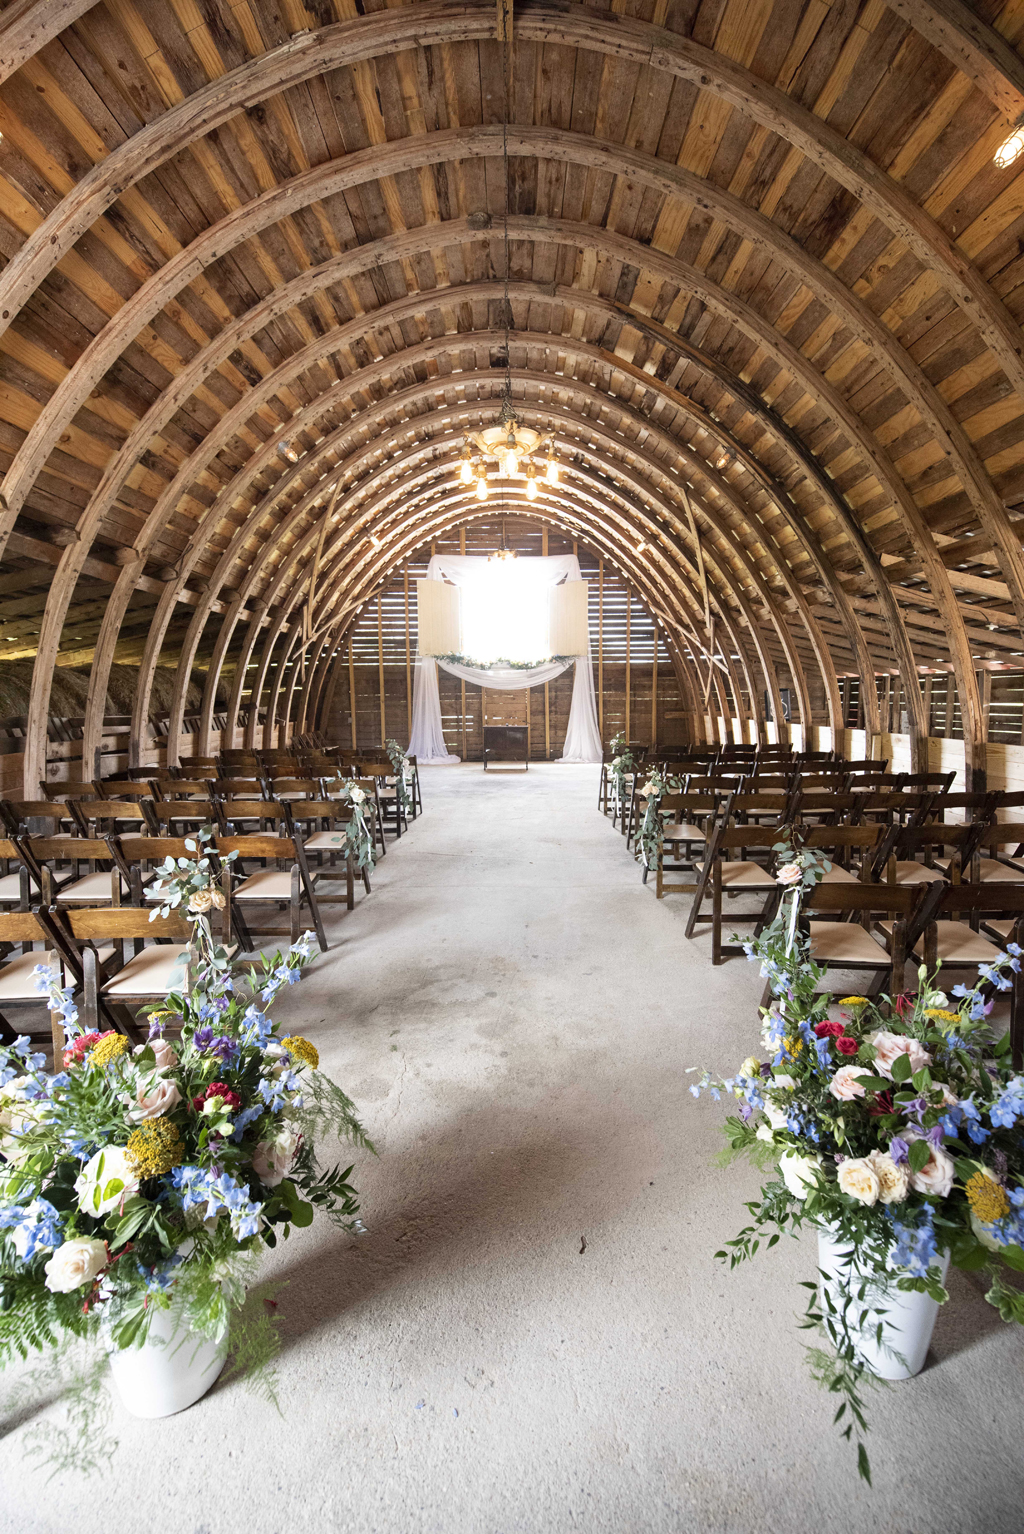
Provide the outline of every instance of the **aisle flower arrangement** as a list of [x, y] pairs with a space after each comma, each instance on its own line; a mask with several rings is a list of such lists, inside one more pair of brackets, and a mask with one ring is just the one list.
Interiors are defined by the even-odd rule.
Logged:
[[608, 767], [608, 774], [612, 782], [612, 800], [615, 807], [621, 806], [624, 798], [626, 778], [634, 772], [636, 764], [633, 754], [626, 749], [626, 738], [624, 732], [619, 732], [612, 740], [610, 744], [612, 759]]
[[83, 1032], [70, 989], [62, 989], [56, 970], [37, 969], [40, 992], [62, 1016], [67, 1040], [60, 1069], [51, 1076], [25, 1036], [0, 1052], [0, 1365], [72, 1338], [90, 1339], [113, 1351], [142, 1345], [155, 1314], [174, 1305], [193, 1334], [218, 1341], [228, 1336], [238, 1319], [259, 1250], [310, 1224], [318, 1207], [343, 1229], [358, 1230], [358, 1202], [349, 1167], [320, 1165], [317, 1142], [331, 1135], [372, 1150], [347, 1095], [320, 1069], [317, 1048], [301, 1035], [283, 1035], [268, 1013], [281, 990], [297, 982], [318, 947], [312, 934], [251, 968], [234, 965], [211, 931], [209, 913], [219, 901], [210, 860], [194, 845], [195, 857], [163, 865], [154, 920], [175, 909], [193, 921], [188, 988], [150, 1010], [148, 1040], [135, 1048], [121, 1032]]
[[733, 1267], [809, 1224], [823, 1229], [852, 1255], [838, 1281], [805, 1284], [812, 1293], [801, 1325], [822, 1331], [829, 1347], [808, 1352], [815, 1376], [840, 1398], [836, 1419], [848, 1440], [857, 1433], [859, 1472], [870, 1481], [863, 1388], [871, 1376], [862, 1352], [864, 1335], [882, 1344], [885, 1318], [897, 1292], [922, 1292], [945, 1301], [940, 1260], [947, 1252], [954, 1267], [986, 1273], [988, 1300], [1008, 1322], [1024, 1322], [1024, 1293], [1006, 1282], [1007, 1272], [1024, 1273], [1024, 1076], [1011, 1067], [1009, 1035], [995, 1036], [988, 1025], [993, 993], [1009, 990], [1023, 955], [1013, 943], [990, 965], [982, 965], [974, 987], [954, 986], [948, 997], [921, 967], [917, 993], [871, 999], [853, 995], [840, 1001], [838, 1019], [827, 995], [815, 993], [825, 972], [810, 961], [798, 921], [803, 892], [825, 872], [821, 857], [783, 841], [777, 878], [784, 890], [779, 915], [761, 938], [746, 946], [771, 984], [772, 1002], [762, 1010], [761, 1050], [724, 1081], [704, 1072], [690, 1092], [739, 1103], [723, 1128], [729, 1143], [723, 1161], [742, 1154], [772, 1173], [748, 1208], [753, 1220], [716, 1255]]
[[389, 739], [386, 744], [387, 754], [394, 770], [395, 778], [396, 792], [401, 812], [407, 817], [411, 814], [412, 808], [411, 786], [412, 782], [412, 768], [407, 755], [394, 739]]
[[659, 853], [663, 838], [663, 823], [660, 812], [661, 801], [667, 793], [677, 793], [681, 791], [682, 779], [666, 773], [655, 767], [639, 790], [639, 794], [644, 800], [644, 810], [636, 838], [637, 856], [647, 870], [657, 868]]
[[331, 783], [331, 797], [349, 805], [351, 813], [346, 826], [344, 853], [352, 856], [357, 870], [375, 866], [376, 856], [372, 830], [366, 821], [368, 794], [355, 780], [340, 777]]

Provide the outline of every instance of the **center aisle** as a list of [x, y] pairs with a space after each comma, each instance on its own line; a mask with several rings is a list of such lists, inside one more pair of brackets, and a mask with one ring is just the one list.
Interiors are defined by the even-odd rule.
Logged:
[[[1023, 1345], [959, 1274], [934, 1336], [941, 1367], [872, 1400], [874, 1494], [857, 1483], [854, 1456], [832, 1431], [830, 1403], [810, 1380], [793, 1318], [817, 1248], [805, 1237], [730, 1275], [712, 1256], [741, 1225], [757, 1176], [715, 1167], [720, 1111], [688, 1094], [688, 1065], [730, 1072], [756, 1045], [757, 970], [739, 960], [713, 970], [707, 938], [684, 941], [687, 896], [657, 901], [596, 804], [597, 768], [548, 766], [485, 776], [478, 765], [423, 771], [425, 813], [377, 867], [372, 895], [327, 919], [333, 948], [283, 1000], [280, 1017], [315, 1041], [326, 1067], [355, 1100], [381, 1155], [356, 1162], [368, 1234], [355, 1240], [318, 1224], [272, 1258], [283, 1289], [282, 1417], [235, 1385], [221, 1386], [195, 1410], [154, 1427], [118, 1415], [116, 1460], [167, 1534], [250, 1527], [252, 1534], [331, 1530], [354, 1534], [680, 1534], [684, 1530], [842, 1531], [1011, 1529], [1019, 1513], [1017, 1389]], [[14, 1495], [27, 1501], [8, 1527], [120, 1534], [135, 1517], [64, 1477], [37, 1494], [33, 1477]], [[956, 1455], [934, 1452], [954, 1434]]]

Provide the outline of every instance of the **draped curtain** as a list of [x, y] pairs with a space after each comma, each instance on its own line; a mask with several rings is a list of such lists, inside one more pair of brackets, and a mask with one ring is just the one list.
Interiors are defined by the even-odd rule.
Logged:
[[[509, 690], [538, 685], [553, 679], [574, 662], [575, 666], [574, 684], [562, 762], [599, 762], [602, 756], [590, 649], [586, 653], [566, 662], [549, 662], [525, 671], [511, 668], [477, 669], [420, 656], [416, 663], [413, 705], [413, 724], [409, 751], [421, 763], [457, 763], [461, 758], [448, 752], [443, 737], [437, 669], [438, 663], [455, 676], [482, 687]], [[427, 580], [447, 579], [459, 586], [469, 583], [487, 562], [482, 556], [434, 555], [428, 567]], [[576, 555], [530, 558], [530, 564], [545, 567], [540, 573], [552, 587], [561, 580], [578, 581], [582, 579]]]

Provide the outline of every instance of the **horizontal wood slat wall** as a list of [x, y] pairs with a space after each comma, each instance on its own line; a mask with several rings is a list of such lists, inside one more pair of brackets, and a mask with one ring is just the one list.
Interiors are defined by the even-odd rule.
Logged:
[[[466, 554], [488, 555], [502, 546], [503, 526], [501, 518], [473, 521], [415, 552], [382, 590], [367, 603], [341, 651], [346, 658], [329, 725], [330, 738], [348, 742], [352, 737], [352, 697], [348, 676], [355, 678], [356, 745], [369, 748], [381, 745], [381, 674], [387, 735], [407, 744], [410, 711], [406, 662], [406, 580], [409, 588], [408, 644], [414, 661], [416, 653], [415, 579], [424, 577], [432, 551], [460, 553], [464, 543]], [[547, 545], [549, 555], [577, 552], [583, 577], [588, 581], [592, 660], [596, 686], [601, 678], [600, 710], [605, 744], [626, 727], [627, 581], [614, 566], [562, 533], [548, 528]], [[651, 740], [655, 647], [655, 623], [632, 590], [629, 602], [629, 695], [632, 738]], [[443, 668], [438, 672], [442, 722], [449, 751], [463, 756], [463, 727], [467, 760], [482, 760], [482, 691], [467, 684], [464, 719], [461, 683]], [[678, 685], [665, 641], [658, 639], [656, 737], [665, 746], [683, 744], [687, 737]], [[553, 761], [561, 755], [568, 722], [574, 672], [570, 669], [550, 683], [548, 693], [548, 754]], [[520, 557], [541, 556], [545, 529], [540, 523], [512, 516], [504, 520], [504, 541]], [[532, 760], [545, 759], [545, 689], [529, 689], [529, 716]], [[351, 645], [351, 673], [346, 662]]]

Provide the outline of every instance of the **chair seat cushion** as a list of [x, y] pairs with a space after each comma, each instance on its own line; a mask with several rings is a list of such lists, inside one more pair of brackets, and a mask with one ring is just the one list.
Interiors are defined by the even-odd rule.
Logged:
[[17, 903], [21, 896], [21, 876], [16, 872], [0, 876], [0, 904], [8, 904]]
[[[98, 871], [80, 879], [56, 893], [54, 902], [59, 905], [80, 905], [87, 906], [108, 905], [111, 900], [111, 872]], [[155, 876], [154, 871], [144, 871], [141, 876], [143, 884], [150, 882]], [[121, 894], [129, 894], [129, 888], [122, 875], [121, 882]]]
[[[101, 989], [102, 995], [119, 998], [158, 996], [181, 987], [185, 978], [185, 967], [189, 950], [187, 945], [172, 944], [152, 944], [131, 958]], [[232, 955], [237, 944], [226, 950]]]
[[766, 889], [775, 887], [776, 882], [770, 871], [758, 863], [747, 861], [730, 861], [722, 860], [720, 865], [721, 873], [721, 883], [723, 888], [731, 888], [740, 887]]
[[308, 851], [337, 851], [344, 847], [347, 834], [343, 831], [323, 831], [315, 833], [303, 842], [304, 848]]
[[292, 884], [290, 871], [280, 871], [272, 869], [260, 869], [250, 876], [232, 893], [232, 898], [238, 901], [267, 900], [290, 900]]
[[855, 923], [813, 920], [809, 922], [810, 942], [810, 958], [816, 962], [825, 962], [840, 967], [844, 964], [867, 964], [882, 968], [887, 962], [886, 952], [867, 930]]
[[[974, 932], [967, 923], [950, 920], [940, 920], [935, 923], [936, 931], [936, 957], [945, 965], [972, 965], [991, 962], [998, 951], [996, 945], [979, 933]], [[918, 948], [923, 952], [923, 939]]]
[[980, 878], [982, 882], [1017, 883], [1024, 883], [1024, 870], [1015, 866], [1011, 866], [989, 857], [982, 857], [978, 860], [980, 865]]
[[685, 824], [669, 824], [664, 827], [663, 836], [664, 841], [690, 841], [702, 843], [706, 841], [706, 834], [696, 825]]
[[16, 954], [0, 967], [0, 1001], [36, 1001], [41, 1005], [45, 1005], [45, 997], [40, 994], [33, 971], [39, 964], [51, 967], [56, 963], [56, 954], [39, 950], [23, 954]]
[[833, 884], [848, 883], [859, 883], [857, 876], [844, 867], [834, 864], [831, 869], [824, 873], [823, 878], [821, 882]]
[[990, 931], [997, 934], [1004, 942], [1012, 940], [1018, 919], [1017, 917], [1009, 919], [991, 920], [983, 919], [984, 926]]
[[938, 865], [931, 867], [913, 860], [901, 860], [896, 862], [895, 877], [895, 884], [900, 885], [915, 885], [944, 880], [945, 875], [944, 869]]

